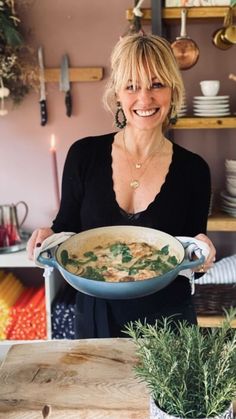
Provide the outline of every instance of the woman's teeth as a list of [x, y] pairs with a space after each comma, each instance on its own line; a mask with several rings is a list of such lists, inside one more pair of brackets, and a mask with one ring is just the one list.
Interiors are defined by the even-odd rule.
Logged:
[[138, 116], [145, 117], [151, 116], [155, 114], [159, 109], [160, 108], [154, 108], [156, 109], [147, 110], [143, 111], [145, 110], [136, 110], [134, 111]]

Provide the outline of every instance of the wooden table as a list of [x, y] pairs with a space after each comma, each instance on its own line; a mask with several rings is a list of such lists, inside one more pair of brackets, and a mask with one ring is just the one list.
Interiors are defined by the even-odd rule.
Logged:
[[103, 419], [107, 418], [114, 419], [147, 419], [149, 415], [149, 397], [145, 384], [139, 382], [134, 374], [133, 367], [137, 361], [134, 344], [128, 339], [120, 339], [99, 339], [68, 341], [55, 341], [32, 344], [21, 344], [12, 346], [0, 370], [0, 418], [9, 419], [38, 419], [43, 417], [42, 410], [45, 405], [50, 406], [50, 412], [49, 419]]

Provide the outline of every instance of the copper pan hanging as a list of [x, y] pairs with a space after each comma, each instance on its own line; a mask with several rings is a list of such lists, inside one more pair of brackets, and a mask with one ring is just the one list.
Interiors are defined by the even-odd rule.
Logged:
[[179, 66], [180, 70], [186, 70], [191, 68], [197, 63], [199, 56], [199, 49], [195, 41], [188, 36], [187, 37], [186, 28], [187, 9], [183, 8], [181, 11], [181, 23], [180, 36], [175, 38], [177, 39], [171, 44], [171, 46], [174, 54]]

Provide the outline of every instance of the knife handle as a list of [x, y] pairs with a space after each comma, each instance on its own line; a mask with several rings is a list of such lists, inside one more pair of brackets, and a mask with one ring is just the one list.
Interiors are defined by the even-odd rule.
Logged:
[[66, 114], [69, 118], [72, 114], [72, 97], [70, 91], [67, 91], [65, 97], [66, 113]]
[[47, 121], [47, 111], [46, 100], [41, 100], [40, 103], [40, 110], [41, 122], [41, 126], [42, 126], [46, 125]]

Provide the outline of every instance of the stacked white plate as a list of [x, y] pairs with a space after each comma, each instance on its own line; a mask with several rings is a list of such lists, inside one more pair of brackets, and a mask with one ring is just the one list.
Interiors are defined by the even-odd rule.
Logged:
[[183, 105], [178, 113], [178, 117], [183, 117], [187, 115], [187, 106], [185, 105]]
[[225, 190], [221, 192], [221, 207], [222, 211], [223, 211], [234, 217], [236, 217], [236, 160], [227, 160], [226, 158], [225, 165], [225, 172], [226, 176], [225, 183]]
[[183, 102], [181, 107], [178, 113], [178, 117], [183, 117], [187, 115], [187, 108], [186, 97], [184, 94]]
[[228, 191], [222, 191], [221, 194], [221, 210], [226, 213], [234, 217], [236, 217], [236, 197], [233, 197], [226, 192]]
[[213, 117], [228, 116], [231, 114], [230, 111], [229, 96], [227, 95], [223, 96], [219, 96], [215, 95], [217, 96], [194, 96], [193, 103], [193, 113], [195, 116], [204, 117]]

